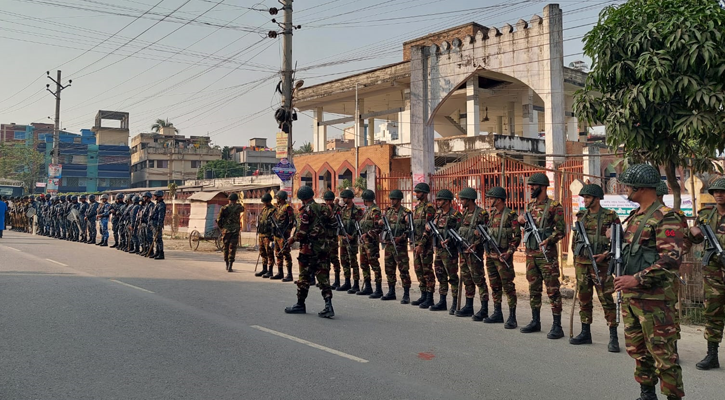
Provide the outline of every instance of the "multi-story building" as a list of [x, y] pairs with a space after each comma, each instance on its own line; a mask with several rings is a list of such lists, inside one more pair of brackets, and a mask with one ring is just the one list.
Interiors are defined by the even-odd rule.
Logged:
[[211, 147], [209, 137], [203, 136], [189, 136], [177, 135], [174, 127], [162, 127], [159, 133], [142, 133], [131, 138], [131, 187], [162, 187], [174, 182], [181, 185], [184, 180], [196, 179], [199, 168], [211, 161], [222, 159], [222, 151]]
[[45, 142], [48, 135], [52, 136], [54, 129], [54, 125], [45, 123], [32, 123], [28, 125], [21, 125], [13, 123], [8, 124], [0, 124], [0, 142], [8, 143], [32, 145], [37, 144], [41, 142]]
[[279, 161], [276, 157], [276, 150], [272, 148], [268, 148], [266, 143], [267, 139], [263, 138], [252, 138], [249, 142], [249, 146], [235, 146], [230, 148], [230, 155], [231, 159], [239, 164], [245, 172], [245, 176], [258, 175], [265, 175], [272, 174], [272, 169]]

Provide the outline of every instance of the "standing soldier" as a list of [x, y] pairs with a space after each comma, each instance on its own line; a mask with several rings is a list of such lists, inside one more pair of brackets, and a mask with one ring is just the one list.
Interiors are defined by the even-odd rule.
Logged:
[[318, 204], [313, 200], [314, 192], [309, 186], [302, 186], [297, 193], [297, 197], [303, 202], [299, 216], [300, 225], [295, 235], [288, 239], [288, 247], [292, 246], [296, 240], [300, 242], [300, 250], [298, 259], [299, 273], [297, 296], [297, 303], [285, 309], [286, 314], [302, 314], [306, 313], [305, 301], [309, 291], [311, 274], [315, 274], [325, 302], [325, 308], [318, 315], [324, 318], [332, 318], [335, 314], [331, 303], [332, 291], [329, 282], [329, 264], [319, 262], [322, 253], [328, 251], [326, 245], [328, 241], [323, 220], [331, 218], [329, 209]]
[[410, 304], [424, 308], [428, 308], [434, 304], [433, 299], [433, 295], [435, 288], [435, 274], [433, 268], [433, 259], [434, 253], [433, 246], [433, 242], [429, 236], [425, 235], [427, 222], [432, 221], [436, 212], [434, 204], [428, 201], [428, 195], [430, 191], [429, 185], [425, 183], [418, 183], [414, 189], [414, 193], [418, 201], [413, 210], [414, 242], [414, 268], [419, 284], [419, 288], [421, 292], [421, 297]]
[[136, 229], [140, 213], [140, 209], [141, 197], [138, 195], [132, 195], [132, 201], [131, 210], [129, 216], [129, 222], [127, 230], [129, 235], [130, 247], [128, 251], [129, 253], [134, 254], [138, 253], [140, 250], [139, 238]]
[[[578, 194], [584, 198], [585, 210], [577, 213], [577, 220], [581, 222], [591, 245], [591, 255], [597, 263], [593, 270], [591, 259], [584, 246], [584, 238], [576, 234], [573, 248], [578, 297], [580, 304], [580, 317], [583, 331], [577, 336], [569, 340], [572, 345], [592, 344], [590, 326], [592, 321], [593, 303], [593, 288], [596, 288], [599, 300], [604, 310], [605, 318], [609, 327], [610, 339], [608, 346], [608, 352], [620, 352], [617, 333], [616, 308], [613, 298], [614, 284], [612, 276], [607, 274], [608, 268], [607, 258], [610, 247], [609, 241], [606, 237], [606, 232], [612, 224], [621, 224], [617, 212], [601, 207], [600, 200], [604, 198], [604, 191], [599, 185], [590, 184], [584, 186]], [[594, 271], [598, 275], [601, 286], [595, 284]]]
[[[257, 227], [259, 250], [260, 256], [263, 262], [263, 269], [254, 275], [258, 277], [269, 278], [273, 275], [274, 257], [272, 246], [272, 237], [273, 233], [272, 224], [269, 218], [272, 218], [276, 208], [271, 204], [272, 196], [267, 192], [261, 199], [264, 206], [259, 215]], [[269, 271], [267, 268], [269, 265]]]
[[481, 308], [476, 314], [477, 321], [488, 317], [488, 302], [489, 298], [482, 257], [484, 253], [483, 244], [483, 239], [476, 230], [477, 225], [488, 225], [489, 216], [486, 210], [476, 205], [477, 193], [473, 188], [465, 188], [458, 195], [463, 207], [459, 235], [471, 245], [469, 249], [462, 249], [461, 266], [461, 277], [465, 288], [466, 304], [454, 314], [458, 317], [473, 317], [473, 301], [478, 286]]
[[[552, 339], [562, 338], [564, 334], [561, 324], [562, 301], [560, 291], [558, 256], [556, 243], [564, 237], [565, 227], [564, 212], [561, 204], [549, 198], [546, 191], [550, 183], [548, 177], [542, 173], [535, 173], [529, 177], [527, 183], [531, 192], [531, 201], [527, 206], [527, 212], [530, 213], [536, 226], [532, 227], [526, 227], [527, 230], [538, 229], [540, 233], [541, 243], [537, 243], [534, 234], [525, 235], [526, 255], [526, 276], [529, 283], [530, 301], [532, 312], [532, 321], [521, 329], [521, 333], [541, 332], [540, 314], [542, 293], [542, 284], [546, 285], [548, 297], [549, 297], [554, 321], [547, 338]], [[525, 224], [525, 217], [520, 215], [518, 223]]]
[[660, 180], [660, 172], [648, 164], [638, 164], [632, 166], [622, 173], [619, 180], [626, 188], [629, 201], [638, 202], [640, 207], [633, 211], [623, 237], [623, 272], [614, 281], [615, 290], [623, 292], [622, 314], [627, 352], [636, 362], [635, 379], [641, 386], [641, 400], [656, 400], [655, 386], [659, 377], [662, 393], [670, 400], [681, 399], [684, 395], [681, 366], [677, 363], [676, 341], [679, 329], [676, 319], [677, 294], [674, 282], [678, 277], [683, 245], [682, 219], [680, 215], [657, 201], [656, 188]]
[[452, 305], [449, 312], [450, 316], [454, 314], [457, 308], [457, 298], [459, 287], [458, 264], [458, 249], [454, 246], [450, 246], [450, 240], [448, 234], [448, 230], [453, 229], [457, 231], [460, 226], [461, 213], [452, 208], [453, 193], [447, 189], [443, 189], [438, 192], [436, 196], [436, 202], [437, 210], [433, 222], [437, 228], [441, 236], [440, 238], [435, 237], [433, 232], [427, 227], [426, 234], [432, 237], [435, 242], [435, 273], [440, 285], [439, 291], [440, 299], [438, 303], [430, 307], [430, 311], [441, 311], [447, 309], [447, 301], [446, 299], [450, 284], [452, 295]]
[[[350, 190], [344, 190], [339, 194], [345, 204], [340, 211], [340, 215], [345, 229], [339, 232], [341, 237], [340, 246], [340, 259], [345, 279], [345, 283], [336, 290], [339, 291], [347, 291], [350, 295], [360, 291], [359, 282], [360, 277], [359, 273], [358, 254], [358, 243], [360, 239], [355, 228], [355, 223], [361, 220], [363, 212], [353, 203], [354, 193]], [[352, 288], [350, 285], [351, 274], [354, 282]]]
[[[707, 343], [707, 355], [703, 360], [696, 364], [696, 369], [707, 370], [719, 368], [718, 350], [719, 344], [722, 340], [725, 323], [725, 260], [714, 253], [703, 270], [705, 301], [704, 315], [705, 319], [705, 329], [704, 336]], [[716, 204], [713, 208], [708, 207], [701, 210], [698, 215], [696, 225], [690, 229], [689, 239], [694, 243], [701, 243], [705, 240], [699, 226], [709, 225], [721, 246], [725, 246], [725, 178], [720, 178], [714, 182], [708, 191], [714, 198]], [[708, 242], [708, 248], [713, 248], [714, 244]]]
[[[288, 282], [293, 280], [292, 275], [292, 261], [290, 247], [286, 245], [294, 225], [295, 216], [293, 207], [287, 203], [288, 195], [286, 191], [281, 190], [276, 194], [277, 204], [276, 211], [272, 217], [279, 228], [279, 232], [275, 229], [274, 233], [275, 247], [275, 256], [277, 261], [278, 273], [270, 278], [275, 280], [282, 279], [283, 282]], [[283, 263], [286, 264], [287, 275], [285, 276], [283, 272]], [[327, 257], [327, 252], [323, 252], [323, 256]], [[270, 266], [270, 273], [272, 272], [273, 266]]]
[[97, 245], [104, 247], [108, 246], [108, 241], [109, 237], [108, 230], [108, 220], [111, 213], [111, 205], [107, 203], [109, 197], [106, 193], [101, 196], [101, 204], [98, 209], [96, 219], [100, 220], [100, 224], [101, 242]]
[[119, 246], [119, 234], [121, 211], [123, 204], [124, 195], [119, 193], [115, 198], [115, 202], [111, 206], [111, 212], [112, 216], [111, 220], [113, 236], [114, 240], [114, 245], [110, 246], [110, 248], [115, 248]]
[[233, 192], [228, 199], [228, 204], [222, 207], [217, 218], [217, 226], [221, 229], [223, 237], [223, 248], [224, 260], [226, 264], [226, 271], [233, 272], [233, 264], [235, 260], [235, 256], [239, 241], [241, 216], [244, 211], [244, 207], [238, 203], [239, 196]]
[[400, 304], [410, 304], [410, 299], [409, 292], [411, 284], [411, 280], [409, 272], [409, 267], [408, 246], [407, 246], [410, 222], [409, 221], [412, 217], [411, 211], [407, 208], [402, 206], [403, 193], [399, 190], [392, 190], [388, 196], [391, 201], [391, 205], [386, 212], [385, 215], [388, 220], [392, 234], [392, 238], [387, 238], [387, 242], [385, 245], [385, 269], [389, 290], [381, 299], [384, 300], [396, 300], [396, 294], [395, 290], [396, 282], [396, 266], [400, 273], [401, 282], [404, 292]]
[[141, 251], [139, 253], [140, 256], [147, 256], [150, 250], [148, 234], [148, 222], [149, 216], [152, 210], [153, 204], [151, 201], [151, 197], [152, 197], [150, 192], [145, 192], [142, 197], [142, 205], [139, 212], [140, 216], [138, 221], [139, 229], [139, 239], [141, 247]]
[[[486, 265], [494, 304], [494, 313], [487, 318], [474, 315], [473, 319], [478, 321], [480, 317], [484, 323], [503, 323], [502, 304], [502, 292], [506, 293], [509, 309], [509, 317], [504, 325], [504, 329], [515, 329], [517, 325], [516, 309], [517, 303], [517, 296], [514, 282], [515, 276], [513, 256], [521, 241], [521, 232], [516, 212], [508, 208], [506, 204], [507, 195], [505, 190], [501, 187], [493, 187], [486, 192], [486, 198], [491, 199], [489, 231], [494, 243], [488, 243], [486, 247], [487, 253]], [[493, 245], [501, 252], [501, 256], [494, 250]]]
[[335, 219], [335, 215], [339, 214], [341, 208], [336, 201], [334, 193], [331, 190], [324, 193], [323, 197], [326, 206], [330, 209], [332, 217], [328, 222], [327, 229], [329, 244], [328, 248], [331, 265], [334, 269], [335, 278], [331, 288], [336, 291], [340, 286], [340, 278], [341, 268], [339, 254], [339, 246], [337, 230], [337, 225]]
[[154, 194], [156, 202], [151, 220], [151, 224], [153, 229], [153, 236], [152, 247], [156, 245], [154, 259], [159, 260], [165, 259], [164, 255], [163, 236], [163, 230], [166, 211], [166, 206], [163, 198], [164, 192], [158, 189]]
[[152, 201], [153, 195], [149, 192], [147, 192], [148, 197], [147, 208], [147, 213], [145, 217], [145, 221], [146, 249], [144, 256], [150, 258], [155, 258], [154, 247], [155, 247], [154, 240], [155, 242], [154, 236], [153, 221], [154, 213], [156, 205]]
[[87, 242], [87, 224], [86, 215], [88, 211], [88, 206], [86, 194], [82, 194], [79, 198], [80, 199], [79, 218], [80, 225], [81, 231], [81, 235], [79, 240], [84, 243]]
[[[361, 291], [357, 292], [357, 295], [369, 295], [369, 298], [377, 299], [383, 297], [382, 288], [382, 275], [379, 258], [380, 256], [380, 245], [379, 241], [381, 229], [378, 223], [381, 221], [382, 213], [380, 209], [375, 203], [375, 193], [371, 190], [366, 190], [361, 194], [366, 208], [362, 218], [359, 223], [362, 234], [360, 241], [361, 245], [360, 264], [363, 274], [364, 283]], [[376, 289], [373, 291], [371, 284], [371, 268], [375, 275]]]

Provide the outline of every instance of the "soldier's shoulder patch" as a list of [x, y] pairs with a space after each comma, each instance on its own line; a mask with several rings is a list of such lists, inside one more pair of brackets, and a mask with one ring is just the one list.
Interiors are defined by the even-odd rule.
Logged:
[[584, 210], [580, 210], [580, 211], [576, 213], [576, 215], [579, 219], [580, 218], [584, 215], [586, 211]]
[[411, 210], [406, 207], [402, 207], [403, 212], [406, 213], [411, 213]]

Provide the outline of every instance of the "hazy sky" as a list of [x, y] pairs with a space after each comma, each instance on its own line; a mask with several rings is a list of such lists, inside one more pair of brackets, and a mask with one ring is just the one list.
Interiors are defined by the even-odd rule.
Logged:
[[[251, 137], [273, 138], [277, 129], [272, 115], [280, 100], [275, 93], [281, 61], [281, 39], [265, 39], [268, 30], [279, 30], [266, 9], [281, 6], [276, 0], [227, 0], [0, 0], [0, 41], [4, 56], [0, 68], [0, 123], [52, 122], [55, 98], [45, 90], [47, 70], [54, 77], [57, 69], [63, 70], [63, 83], [73, 79], [72, 86], [62, 92], [61, 127], [73, 132], [93, 126], [95, 115], [99, 109], [130, 112], [131, 135], [148, 131], [157, 118], [169, 119], [185, 135], [208, 135], [218, 145], [245, 145]], [[425, 34], [472, 21], [488, 26], [500, 26], [541, 13], [547, 1], [519, 0], [298, 0], [294, 2], [294, 23], [303, 25], [294, 35], [294, 59], [298, 68], [297, 79], [304, 79], [306, 86], [402, 60], [402, 43]], [[597, 20], [598, 14], [603, 7], [622, 1], [558, 1], [564, 13], [564, 64], [583, 58], [581, 38]], [[312, 138], [311, 118], [301, 115], [295, 126], [296, 147]], [[330, 127], [328, 137], [340, 136], [343, 131]]]

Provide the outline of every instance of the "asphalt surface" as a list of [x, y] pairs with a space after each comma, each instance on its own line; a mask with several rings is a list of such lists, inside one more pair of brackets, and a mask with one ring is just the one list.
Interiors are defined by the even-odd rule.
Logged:
[[[324, 305], [318, 290], [311, 288], [307, 315], [285, 315], [282, 309], [296, 301], [294, 284], [253, 277], [254, 264], [235, 264], [236, 272], [227, 273], [220, 255], [167, 250], [165, 261], [151, 260], [110, 249], [6, 231], [0, 243], [0, 399], [472, 399], [637, 399], [640, 390], [632, 375], [635, 362], [624, 353], [613, 354], [606, 352], [607, 329], [601, 321], [593, 326], [595, 345], [571, 347], [566, 339], [548, 340], [546, 336], [552, 317], [543, 311], [544, 332], [528, 335], [486, 324], [406, 305], [335, 292], [333, 302], [337, 316], [332, 321], [316, 317]], [[723, 399], [725, 371], [697, 371], [693, 365], [703, 357], [706, 346], [697, 328], [685, 328], [680, 346], [686, 392], [689, 399]], [[519, 326], [531, 319], [527, 300], [519, 300]]]

